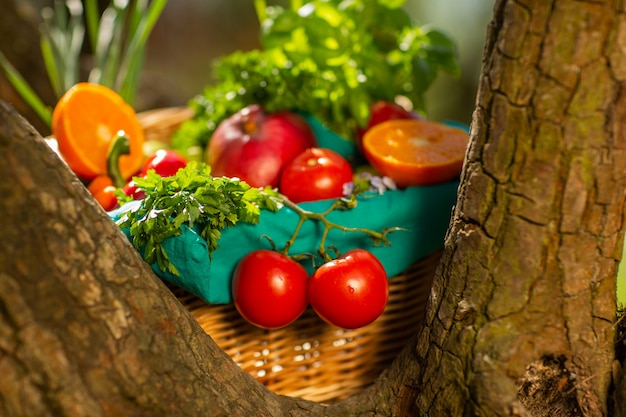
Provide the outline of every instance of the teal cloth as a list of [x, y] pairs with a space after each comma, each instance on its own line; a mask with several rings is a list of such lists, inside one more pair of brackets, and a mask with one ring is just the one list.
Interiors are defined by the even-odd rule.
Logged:
[[[459, 183], [455, 181], [436, 185], [386, 191], [383, 195], [371, 194], [360, 196], [356, 208], [344, 211], [336, 210], [327, 216], [328, 220], [347, 227], [356, 227], [379, 231], [385, 228], [401, 227], [407, 230], [395, 231], [388, 236], [392, 246], [374, 246], [366, 234], [353, 232], [345, 233], [335, 229], [330, 232], [327, 239], [327, 246], [332, 244], [342, 253], [354, 248], [368, 249], [381, 261], [389, 277], [397, 275], [414, 263], [442, 246], [456, 196]], [[247, 253], [259, 249], [271, 249], [271, 243], [261, 236], [269, 236], [280, 249], [291, 236], [298, 221], [298, 215], [286, 207], [276, 212], [262, 211], [259, 224], [239, 224], [231, 228], [223, 230], [218, 249], [213, 252], [212, 261], [209, 257], [206, 243], [195, 230], [183, 225], [182, 235], [164, 240], [163, 245], [171, 261], [179, 272], [178, 276], [162, 270], [155, 263], [151, 266], [156, 275], [194, 294], [211, 304], [226, 304], [232, 302], [231, 283], [233, 273], [238, 263]], [[357, 154], [353, 144], [328, 130], [314, 118], [305, 115], [317, 137], [319, 146], [333, 149], [349, 159]], [[307, 221], [302, 227], [289, 254], [315, 253], [322, 234], [322, 225], [314, 221]], [[327, 200], [299, 204], [302, 208], [315, 212], [323, 212], [332, 202]], [[117, 210], [109, 213], [114, 220], [137, 203], [130, 203]], [[309, 261], [302, 264], [312, 273], [313, 269]]]
[[[403, 190], [391, 190], [382, 195], [361, 196], [356, 208], [345, 211], [334, 211], [326, 218], [347, 227], [357, 227], [380, 231], [384, 228], [399, 226], [407, 230], [396, 231], [388, 235], [391, 246], [374, 246], [367, 235], [353, 232], [347, 233], [335, 229], [328, 234], [328, 242], [336, 246], [341, 253], [354, 248], [362, 248], [370, 250], [378, 257], [390, 277], [397, 275], [418, 260], [442, 246], [450, 218], [452, 207], [455, 202], [458, 181], [433, 186], [413, 187]], [[287, 207], [277, 212], [263, 211], [258, 225], [240, 224], [224, 230], [217, 249], [213, 253], [213, 260], [209, 259], [206, 242], [195, 231], [184, 225], [180, 236], [167, 239], [163, 244], [171, 261], [179, 272], [179, 276], [163, 271], [155, 263], [151, 266], [156, 275], [188, 291], [213, 304], [224, 304], [232, 302], [231, 291], [231, 279], [237, 264], [245, 254], [258, 249], [272, 249], [269, 241], [260, 237], [264, 235], [270, 236], [279, 248], [289, 239], [298, 220], [298, 215]], [[322, 226], [316, 221], [306, 221], [289, 253], [315, 252], [322, 234]], [[329, 200], [299, 204], [306, 210], [321, 212], [330, 205]], [[110, 214], [115, 220], [125, 210], [133, 207], [132, 203]], [[302, 263], [311, 272], [311, 261]]]

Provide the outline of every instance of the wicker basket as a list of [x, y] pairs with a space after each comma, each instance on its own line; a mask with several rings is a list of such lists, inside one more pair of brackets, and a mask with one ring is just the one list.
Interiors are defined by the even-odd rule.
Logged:
[[[423, 318], [426, 300], [429, 294], [435, 270], [440, 258], [440, 252], [435, 252], [415, 263], [403, 273], [390, 280], [390, 298], [384, 313], [372, 324], [356, 330], [346, 330], [331, 326], [322, 321], [310, 308], [294, 323], [286, 328], [275, 330], [264, 330], [251, 325], [240, 316], [233, 305], [212, 305], [178, 287], [168, 284], [174, 293], [207, 333], [239, 366], [276, 393], [325, 403], [329, 403], [347, 398], [371, 384], [386, 367], [391, 363], [417, 330]], [[147, 139], [167, 141], [173, 131], [191, 115], [188, 109], [172, 108], [141, 113], [139, 117], [145, 129]]]

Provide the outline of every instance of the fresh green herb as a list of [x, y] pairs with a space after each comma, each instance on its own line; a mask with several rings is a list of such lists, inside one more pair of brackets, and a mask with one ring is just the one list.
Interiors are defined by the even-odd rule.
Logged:
[[289, 7], [268, 6], [264, 0], [254, 0], [261, 26], [262, 49], [233, 53], [215, 62], [215, 84], [190, 101], [190, 107], [195, 110], [195, 117], [182, 126], [172, 139], [173, 147], [182, 150], [195, 146], [205, 147], [218, 123], [249, 104], [262, 104], [268, 111], [293, 110], [311, 113], [330, 129], [348, 139], [354, 139], [356, 127], [366, 125], [372, 103], [379, 100], [393, 101], [399, 96], [405, 96], [419, 112], [425, 110], [424, 95], [441, 69], [455, 75], [459, 73], [456, 45], [447, 35], [433, 28], [413, 25], [403, 6], [405, 0], [292, 0]]
[[[144, 260], [150, 264], [156, 263], [160, 269], [178, 275], [178, 271], [171, 262], [163, 246], [165, 239], [183, 234], [180, 226], [185, 225], [197, 231], [207, 243], [209, 256], [218, 248], [222, 230], [240, 223], [258, 224], [262, 210], [278, 211], [283, 207], [291, 208], [300, 218], [290, 239], [286, 242], [282, 252], [287, 255], [295, 240], [303, 223], [309, 220], [322, 223], [324, 230], [318, 250], [323, 260], [327, 258], [325, 243], [329, 230], [336, 229], [347, 232], [365, 233], [377, 245], [390, 245], [388, 238], [389, 233], [405, 229], [394, 227], [374, 231], [363, 228], [347, 227], [328, 220], [326, 216], [334, 210], [350, 210], [358, 204], [358, 196], [372, 192], [381, 193], [394, 188], [394, 184], [388, 182], [382, 185], [385, 179], [366, 174], [357, 176], [348, 196], [334, 201], [324, 212], [316, 213], [304, 209], [269, 187], [263, 189], [253, 188], [241, 180], [224, 177], [211, 177], [211, 167], [202, 162], [192, 161], [173, 176], [164, 178], [150, 170], [146, 176], [132, 178], [145, 193], [146, 197], [121, 215], [116, 222], [121, 228], [128, 228], [132, 243], [142, 254]], [[116, 195], [123, 206], [133, 200], [119, 188]], [[310, 257], [310, 254], [297, 254], [292, 257], [299, 260]]]
[[178, 275], [176, 268], [169, 260], [168, 256], [162, 245], [164, 239], [182, 234], [181, 226], [184, 224], [198, 231], [201, 237], [207, 241], [209, 254], [219, 247], [218, 243], [223, 229], [241, 222], [255, 224], [259, 222], [261, 209], [276, 211], [281, 207], [281, 200], [276, 192], [269, 188], [263, 190], [251, 187], [246, 183], [239, 180], [223, 177], [211, 177], [209, 165], [193, 161], [175, 175], [170, 177], [161, 177], [151, 169], [145, 178], [135, 177], [138, 186], [146, 191], [146, 196], [137, 208], [126, 212], [116, 221], [121, 228], [128, 228], [133, 245], [143, 253], [144, 260], [150, 264], [156, 262], [161, 269]]
[[[58, 99], [71, 87], [81, 81], [80, 76], [80, 60], [86, 31], [89, 39], [89, 44], [94, 56], [94, 67], [89, 71], [88, 81], [109, 87], [116, 91], [130, 104], [134, 102], [148, 38], [168, 0], [113, 0], [100, 16], [98, 9], [98, 2], [94, 0], [55, 0], [53, 7], [42, 9], [42, 19], [41, 52], [51, 85]], [[45, 106], [32, 89], [0, 52], [0, 68], [6, 73], [15, 89], [36, 112], [46, 124], [50, 125], [51, 109]]]

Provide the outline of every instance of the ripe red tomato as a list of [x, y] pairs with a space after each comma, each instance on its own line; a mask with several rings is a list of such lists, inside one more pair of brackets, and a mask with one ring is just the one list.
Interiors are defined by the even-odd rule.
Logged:
[[140, 176], [145, 176], [149, 169], [154, 169], [156, 173], [164, 177], [172, 176], [177, 173], [178, 169], [183, 168], [187, 165], [187, 160], [174, 151], [163, 149], [158, 150], [152, 155], [145, 160]]
[[134, 200], [140, 200], [144, 198], [145, 198], [146, 194], [144, 190], [140, 188], [138, 188], [137, 183], [133, 180], [132, 180], [126, 184], [123, 188], [123, 192], [127, 195], [133, 197]]
[[380, 261], [371, 253], [362, 249], [355, 249], [347, 252], [342, 256], [325, 264], [318, 268], [309, 280], [307, 288], [310, 305], [322, 319], [332, 325], [346, 329], [355, 329], [371, 323], [381, 315], [388, 301], [389, 289], [388, 277]]
[[295, 203], [344, 197], [344, 184], [353, 182], [353, 169], [346, 159], [334, 151], [323, 148], [309, 148], [300, 154], [285, 167], [280, 180], [279, 191]]
[[274, 329], [287, 326], [297, 319], [305, 310], [308, 304], [306, 290], [308, 275], [304, 267], [295, 261], [277, 252], [269, 250], [256, 250], [244, 256], [237, 266], [233, 277], [232, 288], [234, 304], [239, 312], [247, 321], [261, 328]]

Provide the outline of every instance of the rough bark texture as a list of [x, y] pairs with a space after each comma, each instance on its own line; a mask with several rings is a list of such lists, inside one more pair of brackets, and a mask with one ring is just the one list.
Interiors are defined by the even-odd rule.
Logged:
[[118, 228], [99, 207], [75, 176], [65, 167], [34, 130], [5, 104], [0, 102], [0, 194], [0, 210], [4, 223], [0, 249], [0, 409], [1, 416], [61, 416], [76, 417], [119, 416], [280, 415], [280, 410], [292, 410], [296, 416], [302, 408], [316, 410], [320, 405], [287, 400], [271, 393], [238, 368], [209, 338], [141, 259]]
[[[448, 234], [442, 264], [435, 281], [425, 329], [421, 335], [416, 353], [424, 365], [417, 379], [425, 391], [417, 397], [415, 415], [572, 415], [599, 416], [607, 414], [607, 395], [611, 381], [611, 364], [614, 358], [615, 278], [621, 251], [626, 160], [623, 126], [626, 34], [623, 3], [611, 1], [535, 1], [498, 1], [487, 42], [483, 72], [472, 129], [472, 138], [453, 222]], [[543, 391], [532, 380], [556, 359], [558, 363], [558, 384], [546, 384]], [[549, 397], [560, 399], [550, 404], [535, 401]]]

